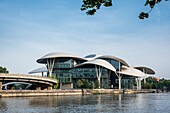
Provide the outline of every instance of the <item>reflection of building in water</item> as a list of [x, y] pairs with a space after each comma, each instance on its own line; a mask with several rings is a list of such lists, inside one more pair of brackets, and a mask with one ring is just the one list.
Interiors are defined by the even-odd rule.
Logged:
[[155, 74], [155, 73], [152, 69], [145, 67], [133, 67], [129, 66], [129, 64], [122, 59], [119, 58], [111, 55], [101, 55], [91, 54], [83, 58], [75, 55], [59, 52], [55, 52], [57, 53], [52, 53], [48, 54], [37, 60], [38, 63], [45, 64], [46, 68], [40, 68], [37, 70], [32, 71], [29, 73], [34, 73], [41, 72], [42, 74], [47, 71], [47, 76], [51, 76], [52, 77], [57, 78], [60, 84], [60, 88], [66, 89], [69, 88], [106, 88], [123, 89], [121, 88], [130, 89], [134, 88], [138, 89], [141, 89], [141, 81], [144, 77], [145, 79], [146, 74]]

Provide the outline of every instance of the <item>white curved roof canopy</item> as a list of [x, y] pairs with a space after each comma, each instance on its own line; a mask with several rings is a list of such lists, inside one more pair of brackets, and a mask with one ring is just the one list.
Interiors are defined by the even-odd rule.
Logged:
[[141, 71], [132, 67], [130, 67], [122, 66], [122, 70], [119, 72], [118, 73], [126, 75], [138, 77], [142, 77], [145, 76], [145, 75], [146, 74]]
[[128, 62], [127, 64], [124, 60], [114, 56], [110, 55], [103, 55], [95, 58], [98, 59], [110, 59], [115, 60], [123, 64], [124, 65], [129, 67]]
[[71, 58], [79, 60], [86, 61], [86, 59], [84, 58], [82, 58], [78, 56], [66, 53], [60, 52], [52, 52], [54, 53], [50, 53], [44, 56], [37, 60], [38, 63], [46, 63], [47, 61], [47, 59], [56, 58]]
[[93, 59], [95, 60], [90, 60], [85, 62], [81, 64], [76, 65], [75, 67], [80, 67], [86, 65], [90, 65], [88, 64], [92, 65], [96, 65], [104, 67], [107, 69], [112, 70], [110, 71], [116, 72], [116, 70], [111, 64], [104, 60], [100, 59]]
[[31, 74], [36, 73], [48, 72], [47, 68], [45, 67], [41, 67], [36, 69], [35, 69], [27, 73]]
[[96, 54], [90, 54], [84, 57], [84, 58], [88, 60], [93, 60], [102, 55]]
[[134, 68], [139, 70], [146, 74], [155, 74], [155, 71], [148, 67], [142, 66], [138, 66], [134, 67]]

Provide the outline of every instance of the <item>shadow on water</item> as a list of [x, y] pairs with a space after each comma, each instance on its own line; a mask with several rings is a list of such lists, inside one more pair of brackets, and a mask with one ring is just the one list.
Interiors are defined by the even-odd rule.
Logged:
[[168, 100], [170, 95], [169, 93], [162, 93], [158, 94], [154, 93], [156, 94], [128, 94], [108, 95], [95, 95], [75, 96], [50, 96], [30, 97], [22, 97], [4, 98], [0, 98], [0, 112], [4, 112], [9, 113], [9, 112], [22, 113], [35, 113], [33, 112], [44, 113], [48, 112], [53, 113], [84, 113], [88, 112], [107, 113], [119, 112], [122, 113], [131, 113], [135, 112], [140, 113], [160, 113], [160, 112], [164, 113], [168, 113], [170, 112], [170, 108], [169, 107], [170, 101]]

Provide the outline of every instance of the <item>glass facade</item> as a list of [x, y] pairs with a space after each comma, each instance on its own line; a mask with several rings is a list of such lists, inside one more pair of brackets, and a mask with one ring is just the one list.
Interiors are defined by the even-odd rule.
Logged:
[[[83, 67], [75, 68], [74, 66], [77, 64], [82, 63], [79, 61], [77, 61], [73, 59], [63, 59], [61, 60], [59, 59], [55, 61], [53, 70], [52, 75], [53, 76], [59, 80], [59, 83], [73, 83], [73, 87], [76, 88], [80, 88], [79, 86], [80, 82], [84, 81], [87, 84], [92, 86], [92, 85], [97, 83], [97, 81], [96, 70], [94, 66], [88, 67]], [[118, 78], [114, 72], [112, 72], [105, 68], [103, 68], [101, 73], [100, 86], [102, 88], [118, 88]], [[133, 79], [127, 77], [124, 79], [122, 79], [122, 87], [125, 88], [132, 88], [132, 84]], [[103, 59], [109, 62], [118, 72], [119, 70], [119, 66], [120, 68], [122, 64], [119, 64], [119, 62], [114, 60], [107, 59]]]
[[[54, 68], [53, 71], [53, 76], [58, 79], [60, 83], [64, 83], [73, 82], [73, 85], [76, 84], [77, 81], [81, 79], [85, 79], [89, 81], [87, 82], [92, 82], [92, 80], [95, 84], [97, 79], [95, 68], [66, 68], [62, 67], [64, 68]], [[103, 69], [101, 79], [101, 87], [104, 88], [108, 88], [108, 79], [109, 81], [108, 75], [108, 71], [107, 69]]]

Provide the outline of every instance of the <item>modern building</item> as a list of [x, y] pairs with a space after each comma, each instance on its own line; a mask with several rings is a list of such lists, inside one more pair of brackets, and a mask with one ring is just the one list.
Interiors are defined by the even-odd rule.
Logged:
[[[52, 53], [48, 54], [37, 60], [38, 63], [43, 64], [44, 64], [46, 68], [39, 68], [28, 73], [36, 73], [41, 72], [43, 77], [43, 72], [47, 72], [47, 76], [50, 76], [58, 79], [60, 86], [60, 88], [79, 88], [84, 87], [95, 88], [93, 87], [100, 88], [109, 88], [120, 89], [124, 88], [129, 89], [141, 89], [141, 80], [146, 77], [146, 74], [155, 74], [155, 72], [151, 69], [147, 67], [141, 66], [136, 67], [132, 67], [126, 62], [124, 60], [114, 56], [110, 55], [101, 55], [91, 54], [87, 56], [83, 57], [81, 57], [71, 54], [60, 52], [54, 52], [56, 53]], [[82, 86], [82, 82], [85, 85], [87, 86]]]

